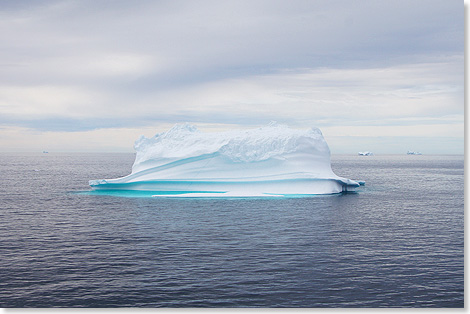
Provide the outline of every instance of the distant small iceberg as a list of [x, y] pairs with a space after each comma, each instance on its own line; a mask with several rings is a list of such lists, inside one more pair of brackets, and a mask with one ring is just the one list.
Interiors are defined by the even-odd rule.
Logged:
[[195, 126], [188, 124], [178, 124], [166, 132], [160, 133], [151, 138], [141, 137], [135, 143], [136, 156], [131, 174], [121, 178], [90, 180], [89, 184], [93, 190], [129, 191], [155, 191], [152, 196], [159, 197], [231, 197], [288, 196], [330, 194], [353, 191], [364, 183], [337, 176], [331, 169], [330, 150], [319, 129], [298, 130], [274, 123], [255, 129], [205, 133], [199, 131]]
[[48, 153], [48, 151], [43, 151], [43, 153]]
[[375, 155], [371, 152], [367, 151], [365, 152], [359, 152], [358, 155], [361, 156], [371, 156]]
[[422, 153], [420, 152], [409, 151], [408, 150], [407, 155], [422, 155]]

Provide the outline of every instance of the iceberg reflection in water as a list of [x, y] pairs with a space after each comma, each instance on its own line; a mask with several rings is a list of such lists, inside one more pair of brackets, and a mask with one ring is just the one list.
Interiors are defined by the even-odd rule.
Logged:
[[88, 183], [96, 191], [146, 191], [144, 195], [172, 197], [261, 197], [330, 194], [354, 191], [360, 184], [355, 181], [340, 177], [333, 173], [330, 162], [330, 150], [319, 129], [301, 130], [291, 129], [285, 126], [272, 123], [267, 126], [255, 129], [208, 133], [201, 132], [194, 126], [187, 124], [177, 124], [167, 132], [160, 133], [151, 138], [141, 137], [135, 143], [136, 157], [131, 174], [122, 178], [93, 180]]

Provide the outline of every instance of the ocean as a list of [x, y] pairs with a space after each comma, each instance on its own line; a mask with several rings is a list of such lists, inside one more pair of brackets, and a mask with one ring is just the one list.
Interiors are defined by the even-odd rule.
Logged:
[[135, 154], [72, 154], [0, 153], [0, 307], [259, 307], [319, 308], [342, 307], [464, 307], [464, 156], [445, 155], [378, 155], [374, 156], [332, 155], [332, 168], [337, 175], [367, 182], [357, 193], [300, 198], [190, 199], [135, 197], [122, 197], [89, 193], [88, 180], [120, 177], [130, 173]]

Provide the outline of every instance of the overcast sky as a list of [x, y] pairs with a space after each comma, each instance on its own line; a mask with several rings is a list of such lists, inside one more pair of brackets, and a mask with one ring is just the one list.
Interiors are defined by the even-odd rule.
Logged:
[[133, 143], [141, 134], [152, 136], [180, 122], [195, 123], [201, 131], [259, 127], [273, 120], [297, 128], [320, 127], [333, 153], [353, 153], [369, 150], [379, 153], [406, 153], [407, 149], [427, 153], [464, 153], [464, 6], [461, 0], [352, 0], [264, 1], [257, 0], [209, 1], [12, 1], [0, 2], [0, 151], [133, 151]]

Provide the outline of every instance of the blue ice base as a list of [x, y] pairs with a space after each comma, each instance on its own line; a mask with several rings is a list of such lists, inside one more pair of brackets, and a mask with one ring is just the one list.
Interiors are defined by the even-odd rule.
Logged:
[[131, 182], [125, 182], [121, 179], [105, 180], [90, 180], [90, 184], [95, 194], [118, 195], [125, 196], [127, 195], [145, 197], [201, 197], [205, 198], [210, 197], [223, 197], [227, 198], [240, 197], [310, 197], [316, 195], [338, 194], [344, 192], [352, 192], [361, 185], [355, 181], [337, 177], [339, 178], [310, 178], [254, 181], [242, 180], [154, 180]]
[[264, 195], [252, 196], [240, 196], [224, 195], [226, 192], [212, 191], [152, 191], [130, 190], [92, 190], [90, 191], [85, 191], [75, 192], [75, 194], [97, 196], [108, 196], [130, 198], [205, 198], [205, 199], [209, 198], [240, 199], [247, 198], [251, 199], [296, 198], [306, 198], [321, 197], [336, 196], [346, 194], [356, 194], [356, 191], [350, 192], [344, 192], [329, 194], [275, 194], [265, 193]]

